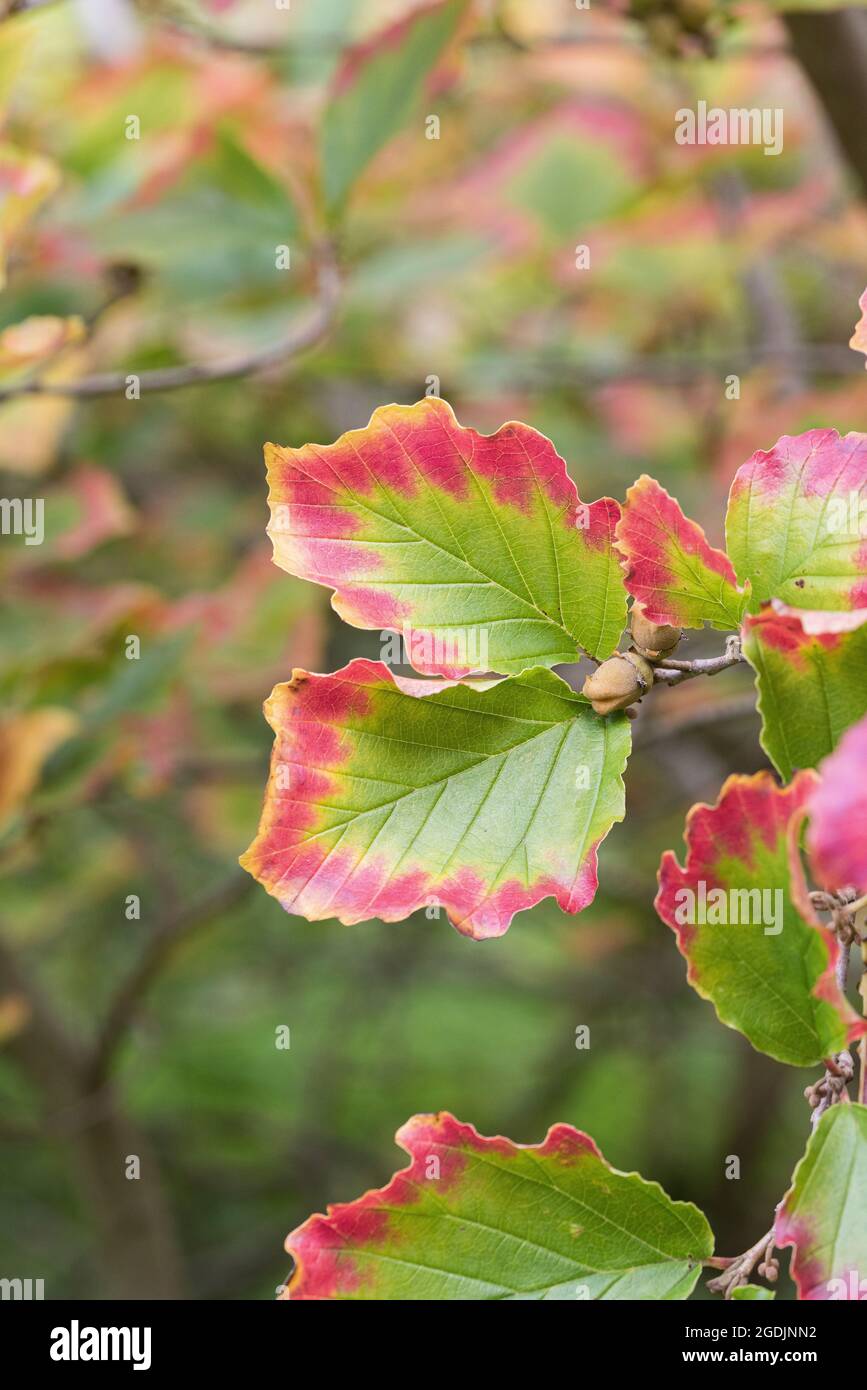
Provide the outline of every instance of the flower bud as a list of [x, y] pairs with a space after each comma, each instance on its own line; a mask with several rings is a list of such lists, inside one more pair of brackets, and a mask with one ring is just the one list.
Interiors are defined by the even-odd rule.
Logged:
[[632, 608], [630, 618], [630, 629], [636, 651], [649, 660], [654, 661], [671, 654], [679, 643], [682, 633], [681, 629], [673, 626], [656, 624], [647, 619], [639, 605], [635, 604]]
[[590, 701], [595, 712], [602, 715], [626, 708], [641, 698], [653, 684], [654, 679], [652, 667], [642, 656], [635, 652], [618, 653], [601, 664], [585, 681], [582, 692]]

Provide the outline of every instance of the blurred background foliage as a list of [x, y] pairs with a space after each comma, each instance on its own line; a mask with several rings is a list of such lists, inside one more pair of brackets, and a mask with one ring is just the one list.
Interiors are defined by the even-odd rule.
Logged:
[[[583, 12], [568, 0], [457, 4], [436, 62], [377, 34], [414, 8], [403, 0], [210, 0], [59, 0], [10, 10], [0, 25], [0, 244], [7, 268], [0, 313], [0, 493], [45, 500], [45, 544], [0, 537], [0, 866], [3, 872], [0, 967], [0, 1275], [46, 1279], [46, 1296], [269, 1298], [288, 1272], [282, 1237], [312, 1211], [384, 1182], [399, 1160], [390, 1136], [412, 1112], [448, 1108], [483, 1131], [535, 1143], [556, 1120], [590, 1131], [615, 1166], [639, 1171], [707, 1211], [723, 1253], [736, 1254], [765, 1229], [807, 1135], [806, 1077], [757, 1055], [686, 987], [682, 960], [651, 906], [660, 852], [679, 845], [688, 806], [715, 797], [726, 774], [764, 765], [745, 672], [663, 693], [642, 707], [628, 780], [628, 818], [605, 843], [597, 901], [575, 920], [547, 904], [519, 917], [504, 940], [473, 944], [436, 919], [345, 927], [290, 918], [235, 867], [256, 826], [270, 745], [260, 703], [294, 665], [321, 671], [380, 650], [380, 635], [340, 628], [323, 593], [276, 570], [269, 559], [261, 443], [329, 442], [385, 401], [412, 402], [436, 384], [464, 422], [486, 431], [519, 417], [552, 437], [585, 499], [622, 493], [640, 471], [652, 471], [719, 544], [724, 497], [734, 468], [783, 433], [863, 424], [863, 366], [847, 346], [865, 281], [865, 192], [793, 53], [791, 31], [770, 4], [600, 3]], [[337, 255], [343, 282], [336, 318], [314, 351], [236, 379], [178, 390], [76, 397], [20, 393], [19, 387], [263, 351], [314, 298], [322, 255]], [[785, 110], [785, 149], [677, 146], [673, 112], [695, 102]], [[142, 1157], [138, 1183], [123, 1176], [129, 1154]], [[725, 1178], [728, 1155], [740, 1157], [741, 1181]], [[591, 1049], [575, 1048], [578, 1026], [590, 1025]], [[690, 655], [714, 648], [694, 634]]]

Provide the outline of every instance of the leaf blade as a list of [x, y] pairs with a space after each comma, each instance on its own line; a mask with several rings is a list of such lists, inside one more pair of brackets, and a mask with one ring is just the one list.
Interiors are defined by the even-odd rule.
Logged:
[[658, 1185], [610, 1168], [590, 1138], [565, 1124], [553, 1126], [541, 1146], [519, 1146], [501, 1137], [489, 1139], [447, 1113], [415, 1116], [398, 1132], [397, 1142], [411, 1157], [410, 1165], [396, 1174], [387, 1187], [312, 1217], [287, 1238], [286, 1247], [297, 1263], [284, 1297], [290, 1299], [441, 1299], [686, 1298], [694, 1285], [703, 1261], [713, 1250], [712, 1234], [702, 1214], [692, 1204], [672, 1202]]
[[867, 719], [863, 719], [845, 734], [838, 747], [821, 765], [822, 779], [810, 801], [810, 824], [806, 836], [811, 865], [823, 886], [833, 892], [851, 885], [860, 897], [867, 889], [867, 841], [863, 829], [867, 821]]
[[867, 606], [867, 547], [860, 522], [867, 509], [867, 434], [852, 433], [842, 437], [833, 429], [816, 429], [797, 436], [783, 436], [770, 451], [757, 451], [737, 472], [730, 492], [726, 522], [727, 549], [741, 583], [752, 583], [754, 607], [773, 598], [799, 609], [841, 611]]
[[266, 445], [274, 561], [285, 570], [334, 589], [333, 608], [357, 627], [403, 631], [411, 663], [421, 672], [452, 677], [485, 670], [517, 674], [533, 665], [575, 662], [581, 648], [602, 659], [614, 651], [626, 621], [626, 597], [612, 536], [620, 508], [609, 498], [584, 506], [552, 443], [527, 426], [511, 422], [489, 437], [461, 427], [447, 403], [432, 397], [411, 406], [387, 406], [375, 411], [367, 427], [342, 436], [334, 445], [286, 449]]
[[322, 124], [322, 156], [326, 205], [332, 212], [340, 208], [359, 174], [409, 117], [427, 79], [459, 28], [468, 11], [468, 0], [435, 0], [416, 9], [363, 44], [351, 49], [338, 71]]
[[832, 1106], [822, 1116], [793, 1175], [792, 1184], [780, 1206], [775, 1225], [775, 1242], [780, 1247], [793, 1246], [791, 1272], [801, 1300], [814, 1301], [863, 1299], [862, 1284], [867, 1263], [867, 1107], [854, 1103]]
[[400, 680], [382, 664], [357, 659], [330, 677], [297, 672], [290, 683], [276, 687], [265, 709], [276, 734], [271, 773], [258, 835], [240, 862], [287, 908], [314, 920], [335, 916], [346, 924], [372, 917], [398, 921], [421, 907], [443, 907], [459, 931], [478, 938], [503, 934], [515, 913], [551, 895], [565, 911], [579, 912], [595, 895], [597, 846], [624, 811], [622, 774], [631, 740], [626, 718], [602, 720], [558, 677], [543, 667], [478, 689], [458, 684]]
[[701, 528], [685, 516], [676, 500], [652, 478], [644, 474], [627, 492], [626, 504], [616, 532], [617, 545], [625, 559], [627, 588], [652, 622], [692, 628], [700, 627], [706, 622], [725, 631], [738, 628], [748, 597], [739, 590], [731, 563], [725, 553], [710, 546]]
[[748, 615], [743, 626], [743, 651], [756, 673], [759, 712], [762, 718], [761, 744], [782, 777], [788, 781], [799, 768], [815, 767], [834, 750], [844, 732], [867, 712], [867, 689], [862, 678], [867, 659], [867, 608], [847, 614], [801, 612], [776, 603], [755, 615]]
[[[789, 856], [791, 825], [805, 810], [818, 779], [812, 772], [801, 772], [787, 788], [779, 788], [768, 772], [748, 777], [734, 775], [726, 781], [715, 806], [693, 806], [686, 824], [687, 860], [682, 867], [670, 850], [663, 855], [655, 910], [676, 933], [678, 948], [688, 964], [688, 983], [713, 1005], [721, 1022], [741, 1032], [756, 1049], [790, 1065], [811, 1066], [843, 1047], [862, 1027], [834, 983], [830, 945], [821, 926], [804, 920], [797, 908]], [[721, 900], [711, 898], [718, 891], [726, 896]]]

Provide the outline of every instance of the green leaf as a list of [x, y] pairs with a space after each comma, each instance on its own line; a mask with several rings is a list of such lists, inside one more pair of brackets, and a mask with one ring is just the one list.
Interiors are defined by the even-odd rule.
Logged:
[[710, 546], [700, 526], [686, 517], [678, 504], [655, 480], [644, 474], [627, 492], [626, 504], [616, 531], [616, 543], [626, 563], [626, 586], [651, 622], [698, 629], [706, 622], [721, 630], [737, 630], [747, 605], [748, 593], [738, 588], [735, 574], [727, 554]]
[[804, 920], [795, 906], [789, 856], [790, 839], [805, 811], [817, 781], [815, 774], [803, 772], [786, 788], [780, 788], [768, 772], [749, 777], [733, 776], [726, 781], [716, 806], [693, 806], [686, 823], [687, 862], [682, 867], [670, 850], [662, 858], [656, 907], [660, 916], [676, 933], [679, 950], [688, 962], [688, 981], [702, 997], [712, 1001], [722, 1022], [742, 1032], [755, 1048], [791, 1065], [809, 1066], [842, 1049], [863, 1026], [842, 996], [833, 974], [837, 948], [831, 933]]
[[845, 730], [867, 713], [867, 609], [848, 613], [816, 613], [794, 610], [777, 604], [747, 618], [743, 630], [743, 652], [757, 673], [758, 708], [762, 718], [761, 744], [783, 778], [789, 780], [797, 769], [813, 767], [833, 751]]
[[226, 126], [218, 128], [214, 146], [205, 160], [192, 164], [178, 184], [152, 205], [113, 212], [109, 217], [101, 207], [95, 210], [91, 232], [102, 254], [142, 264], [159, 273], [170, 291], [186, 298], [201, 294], [238, 293], [267, 287], [282, 295], [290, 277], [275, 267], [276, 247], [286, 244], [294, 251], [299, 240], [300, 223], [295, 205], [287, 189], [245, 149], [234, 130]]
[[581, 143], [572, 130], [567, 134], [555, 132], [524, 161], [508, 181], [505, 191], [509, 202], [532, 215], [551, 239], [561, 242], [574, 238], [576, 228], [583, 228], [614, 215], [624, 207], [636, 188], [636, 182], [623, 161], [618, 161], [609, 144]]
[[794, 1246], [790, 1270], [800, 1299], [842, 1301], [867, 1299], [867, 1106], [851, 1103], [832, 1106], [822, 1116], [793, 1175], [792, 1184], [777, 1213], [775, 1239], [778, 1247]]
[[766, 1287], [757, 1285], [747, 1284], [738, 1287], [731, 1292], [731, 1299], [738, 1301], [773, 1301], [776, 1297], [775, 1292]]
[[553, 895], [564, 910], [577, 913], [592, 900], [596, 890], [596, 846], [624, 812], [623, 772], [630, 745], [629, 721], [621, 715], [602, 719], [561, 678], [543, 668], [481, 687], [400, 679], [380, 663], [357, 660], [331, 676], [295, 672], [290, 682], [276, 687], [265, 709], [276, 736], [269, 783], [258, 835], [241, 862], [288, 910], [314, 920], [336, 917], [347, 924], [367, 919], [400, 920], [419, 908], [445, 909], [458, 930], [473, 937], [497, 936], [506, 931], [514, 913]]
[[541, 1146], [519, 1146], [504, 1138], [486, 1138], [444, 1113], [414, 1116], [397, 1134], [397, 1143], [411, 1156], [411, 1164], [393, 1177], [387, 1187], [312, 1217], [287, 1238], [286, 1246], [297, 1266], [284, 1296], [288, 1299], [465, 1300], [674, 1300], [687, 1298], [714, 1244], [705, 1216], [691, 1204], [672, 1201], [658, 1185], [611, 1168], [588, 1136], [562, 1123], [551, 1128]]
[[841, 438], [834, 429], [814, 429], [797, 436], [783, 436], [770, 451], [758, 451], [736, 474], [730, 493], [726, 522], [727, 549], [741, 583], [752, 583], [752, 611], [773, 597], [797, 609], [846, 611], [867, 605], [867, 556], [862, 519], [867, 511], [867, 435], [855, 432]]
[[621, 510], [611, 498], [584, 505], [551, 442], [524, 424], [508, 423], [490, 437], [460, 426], [445, 401], [430, 397], [412, 406], [386, 406], [375, 411], [366, 429], [350, 431], [332, 445], [288, 448], [266, 445], [274, 562], [291, 573], [335, 588], [333, 605], [342, 618], [358, 627], [402, 631], [408, 649], [406, 658], [418, 671], [451, 677], [476, 672], [518, 673], [534, 665], [575, 662], [582, 648], [600, 659], [613, 653], [626, 622], [626, 594], [612, 536]]
[[390, 138], [398, 132], [414, 110], [428, 76], [436, 66], [468, 10], [468, 0], [443, 0], [419, 8], [349, 53], [336, 76], [331, 98], [322, 123], [322, 159], [326, 205], [332, 212], [339, 208], [360, 173]]

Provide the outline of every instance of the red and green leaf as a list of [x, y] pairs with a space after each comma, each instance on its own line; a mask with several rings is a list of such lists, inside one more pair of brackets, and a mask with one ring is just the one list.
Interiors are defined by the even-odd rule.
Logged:
[[867, 291], [866, 289], [859, 299], [859, 307], [861, 311], [861, 316], [855, 328], [849, 344], [852, 349], [867, 355]]
[[822, 763], [821, 770], [822, 778], [809, 803], [810, 821], [807, 838], [811, 866], [818, 881], [830, 892], [852, 886], [860, 898], [867, 890], [867, 719], [863, 719], [845, 734], [835, 752]]
[[11, 325], [0, 332], [0, 382], [6, 384], [57, 356], [69, 347], [83, 341], [86, 336], [86, 325], [79, 315], [64, 317], [49, 315], [36, 315]]
[[652, 622], [676, 626], [698, 628], [706, 622], [719, 629], [730, 630], [739, 627], [749, 596], [738, 587], [735, 573], [726, 554], [710, 546], [700, 526], [685, 517], [679, 505], [655, 480], [644, 474], [627, 492], [626, 504], [616, 531], [616, 543], [625, 560], [626, 586]]
[[851, 1103], [832, 1106], [822, 1116], [793, 1175], [792, 1184], [779, 1209], [776, 1221], [776, 1244], [781, 1247], [792, 1246], [791, 1274], [797, 1286], [799, 1299], [841, 1301], [867, 1299], [867, 1106]]
[[388, 406], [375, 411], [367, 428], [346, 433], [332, 446], [309, 445], [296, 449], [266, 445], [274, 561], [289, 572], [334, 588], [335, 611], [356, 627], [404, 631], [412, 664], [423, 673], [459, 676], [475, 670], [517, 673], [532, 666], [574, 662], [582, 648], [599, 659], [614, 651], [625, 624], [626, 597], [612, 536], [620, 508], [609, 498], [584, 506], [551, 442], [522, 423], [508, 423], [490, 437], [460, 426], [447, 403], [430, 397], [413, 406]]
[[721, 1021], [743, 1033], [755, 1048], [791, 1065], [810, 1066], [841, 1049], [864, 1028], [841, 994], [833, 973], [837, 947], [830, 932], [803, 919], [795, 907], [789, 851], [792, 821], [802, 816], [818, 778], [804, 771], [786, 788], [780, 788], [767, 771], [751, 776], [731, 776], [725, 783], [716, 806], [695, 805], [687, 818], [685, 838], [688, 852], [684, 867], [669, 850], [662, 858], [655, 906], [662, 919], [675, 931], [679, 950], [688, 963], [687, 980], [702, 997], [712, 1002]]
[[867, 523], [867, 446], [867, 435], [855, 432], [842, 437], [833, 429], [816, 429], [797, 436], [783, 436], [770, 451], [759, 451], [737, 471], [730, 493], [726, 524], [727, 548], [741, 583], [751, 582], [755, 607], [773, 597], [799, 609], [841, 611], [867, 606]]
[[325, 200], [329, 209], [339, 209], [356, 179], [379, 150], [397, 133], [411, 115], [428, 79], [442, 58], [469, 11], [469, 0], [435, 0], [414, 10], [372, 38], [350, 50], [337, 73], [322, 123], [322, 156]]
[[11, 245], [39, 207], [59, 186], [61, 176], [58, 167], [49, 159], [23, 151], [5, 143], [0, 143], [0, 288], [5, 284], [6, 258]]
[[412, 1159], [385, 1187], [311, 1217], [287, 1238], [286, 1247], [295, 1260], [295, 1270], [284, 1295], [286, 1299], [430, 1300], [674, 1300], [687, 1298], [714, 1246], [705, 1216], [691, 1204], [672, 1201], [658, 1184], [612, 1169], [589, 1137], [566, 1124], [554, 1125], [541, 1145], [523, 1146], [501, 1137], [486, 1138], [448, 1114], [414, 1116], [397, 1134], [397, 1142]]
[[314, 920], [335, 917], [348, 924], [374, 917], [399, 921], [420, 907], [443, 907], [460, 932], [478, 938], [502, 935], [514, 914], [551, 895], [566, 912], [578, 912], [592, 900], [597, 886], [597, 846], [624, 811], [623, 771], [630, 747], [629, 721], [621, 715], [602, 718], [558, 676], [543, 668], [478, 687], [400, 679], [379, 663], [358, 659], [331, 676], [296, 671], [291, 682], [276, 687], [265, 708], [276, 737], [260, 832], [241, 862], [287, 910]]
[[798, 768], [814, 767], [834, 750], [845, 730], [867, 713], [867, 608], [845, 613], [816, 613], [792, 609], [777, 602], [746, 618], [743, 629], [743, 651], [756, 672], [758, 708], [762, 718], [761, 744], [783, 778], [789, 780]]

